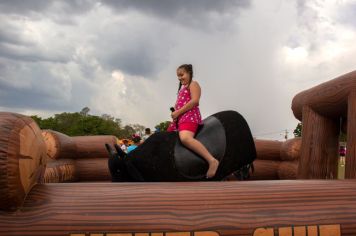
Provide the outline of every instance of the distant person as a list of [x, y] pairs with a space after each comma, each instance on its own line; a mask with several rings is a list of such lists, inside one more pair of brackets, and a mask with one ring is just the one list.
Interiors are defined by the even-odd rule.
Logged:
[[150, 128], [146, 128], [145, 131], [145, 133], [142, 138], [142, 142], [144, 142], [151, 134], [151, 129]]
[[127, 149], [129, 145], [128, 142], [129, 141], [125, 139], [124, 138], [123, 143], [120, 147], [122, 150], [123, 151], [126, 153], [127, 153]]
[[127, 153], [129, 153], [138, 147], [140, 143], [141, 139], [141, 137], [137, 135], [134, 135], [132, 139], [134, 143], [127, 148]]
[[166, 131], [179, 131], [179, 137], [183, 145], [190, 149], [204, 158], [208, 162], [209, 166], [206, 176], [208, 178], [214, 177], [218, 168], [219, 161], [212, 156], [211, 154], [201, 142], [194, 138], [198, 128], [198, 126], [202, 124], [201, 114], [199, 108], [199, 102], [201, 94], [201, 89], [199, 85], [195, 80], [193, 82], [193, 68], [191, 64], [183, 64], [177, 68], [177, 73], [179, 84], [177, 100], [174, 108], [171, 108], [171, 116], [173, 120]]

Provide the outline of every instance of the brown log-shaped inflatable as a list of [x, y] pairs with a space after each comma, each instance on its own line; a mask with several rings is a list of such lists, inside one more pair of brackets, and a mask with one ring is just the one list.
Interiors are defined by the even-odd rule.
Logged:
[[279, 179], [285, 180], [290, 179], [297, 179], [298, 165], [298, 161], [282, 161], [278, 167], [278, 169], [277, 171]]
[[318, 112], [321, 116], [336, 117], [340, 117], [340, 115], [346, 118], [347, 109], [348, 97], [352, 91], [356, 91], [356, 71], [351, 72], [336, 78], [299, 93], [293, 98], [292, 105], [292, 109], [294, 114], [297, 119], [302, 120], [303, 106], [310, 106], [314, 111]]
[[303, 135], [301, 155], [299, 162], [298, 178], [310, 179], [321, 178], [336, 178], [339, 137], [340, 128], [346, 125], [340, 125], [340, 119], [344, 120], [347, 116], [347, 147], [345, 175], [346, 178], [356, 178], [356, 87], [356, 70], [326, 82], [297, 94], [293, 99], [292, 104], [292, 109], [296, 118], [302, 121], [303, 125]]
[[292, 139], [286, 140], [282, 145], [280, 151], [280, 156], [281, 160], [286, 161], [291, 161], [298, 160], [300, 156], [301, 147], [302, 139], [300, 138], [294, 138]]
[[112, 135], [105, 135], [83, 136], [78, 136], [70, 137], [62, 133], [51, 130], [45, 130], [42, 132], [47, 148], [47, 154], [48, 158], [53, 159], [60, 159], [62, 158], [67, 159], [90, 158], [108, 158], [107, 152], [105, 148], [105, 142], [113, 145], [117, 142], [117, 138]]
[[275, 180], [279, 179], [278, 172], [279, 165], [281, 164], [281, 161], [266, 160], [262, 160], [258, 159], [253, 162], [254, 166], [254, 170], [251, 174], [250, 179], [253, 180]]
[[52, 183], [75, 182], [84, 182], [95, 181], [93, 182], [102, 181], [111, 182], [111, 178], [108, 167], [108, 160], [104, 158], [87, 158], [83, 159], [61, 159], [54, 161], [48, 163], [43, 179], [42, 178], [41, 183]]
[[283, 142], [282, 141], [268, 140], [256, 139], [254, 140], [256, 148], [257, 155], [257, 159], [264, 160], [275, 160], [273, 161], [282, 160], [286, 160], [290, 161], [298, 159], [300, 155], [301, 143], [301, 138], [292, 138], [294, 139], [290, 139]]
[[10, 210], [15, 209], [21, 205], [25, 196], [28, 193], [35, 183], [37, 183], [43, 174], [45, 169], [46, 153], [46, 148], [41, 133], [41, 131], [35, 122], [31, 118], [19, 114], [4, 112], [0, 112], [0, 209], [5, 210]]
[[43, 136], [46, 144], [47, 150], [47, 158], [52, 159], [60, 159], [58, 158], [72, 159], [76, 157], [77, 151], [76, 146], [71, 137], [59, 132], [51, 130], [43, 130], [42, 133]]
[[47, 163], [46, 169], [44, 175], [45, 176], [41, 179], [40, 183], [57, 183], [74, 182], [78, 181], [76, 166], [75, 160], [69, 159], [61, 159], [53, 161]]
[[86, 183], [54, 184], [36, 185], [28, 196], [21, 210], [15, 214], [5, 213], [0, 213], [0, 235], [27, 236], [53, 235], [70, 236], [190, 236], [293, 236], [356, 236], [356, 182], [352, 180], [339, 181], [325, 180], [295, 180], [293, 181], [251, 181], [168, 183]]
[[72, 137], [72, 139], [75, 144], [77, 149], [77, 153], [76, 158], [108, 158], [108, 154], [106, 149], [105, 148], [105, 143], [109, 143], [109, 144], [113, 145], [117, 142], [117, 138], [115, 136], [109, 135], [97, 135], [93, 136], [78, 136]]
[[299, 159], [298, 178], [301, 179], [332, 179], [337, 177], [338, 146], [339, 144], [339, 124], [336, 120], [326, 116], [322, 116], [306, 105], [303, 110], [303, 126], [302, 133], [303, 133], [301, 154]]
[[254, 172], [251, 172], [250, 180], [278, 180], [297, 179], [298, 165], [298, 161], [282, 161], [264, 160], [260, 160], [258, 159], [254, 161]]
[[[254, 161], [255, 171], [251, 175], [251, 179], [256, 180], [295, 179], [298, 166], [294, 161], [298, 159], [300, 154], [301, 138], [294, 138], [283, 142], [280, 141], [264, 140], [255, 139], [254, 141], [256, 146], [257, 156], [258, 159]], [[65, 179], [65, 182], [77, 182], [100, 181], [110, 181], [110, 174], [108, 170], [106, 158], [77, 158], [72, 164], [71, 168], [69, 170], [68, 163], [60, 162], [56, 164], [52, 164], [48, 166], [45, 174], [44, 183], [57, 183]], [[293, 163], [286, 163], [282, 165], [283, 162], [292, 162]], [[59, 173], [59, 171], [64, 171], [64, 173]]]
[[254, 139], [257, 153], [257, 158], [254, 162], [255, 171], [251, 175], [251, 180], [265, 180], [288, 179], [296, 179], [298, 170], [298, 160], [300, 156], [301, 146], [301, 138], [295, 138], [285, 141], [285, 142], [269, 140], [264, 140]]
[[281, 160], [280, 157], [280, 153], [283, 142], [280, 141], [268, 140], [254, 139], [257, 155], [257, 159], [264, 160]]
[[111, 135], [81, 136], [70, 137], [62, 133], [51, 130], [45, 130], [42, 132], [47, 148], [47, 159], [49, 160], [49, 164], [46, 170], [44, 178], [41, 181], [41, 183], [79, 182], [94, 181], [108, 181], [111, 179], [107, 163], [108, 155], [105, 146], [105, 142], [113, 145], [117, 142], [117, 138]]
[[346, 162], [345, 177], [348, 178], [356, 178], [356, 90], [355, 90], [349, 95], [348, 102], [348, 112], [347, 133], [347, 147]]
[[108, 162], [107, 158], [87, 158], [83, 159], [78, 159], [75, 161], [76, 165], [76, 175], [79, 182], [98, 181], [111, 181], [111, 176], [108, 167]]

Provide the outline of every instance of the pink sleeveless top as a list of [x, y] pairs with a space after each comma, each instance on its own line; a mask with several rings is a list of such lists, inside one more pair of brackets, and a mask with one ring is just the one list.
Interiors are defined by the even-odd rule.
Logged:
[[[202, 124], [201, 114], [198, 106], [196, 106], [191, 109], [179, 117], [178, 118], [178, 125], [182, 123], [191, 123]], [[181, 108], [191, 100], [191, 95], [190, 91], [187, 87], [183, 85], [178, 94], [177, 99], [175, 106], [175, 109], [178, 110]], [[176, 130], [176, 122], [172, 122], [167, 130]]]

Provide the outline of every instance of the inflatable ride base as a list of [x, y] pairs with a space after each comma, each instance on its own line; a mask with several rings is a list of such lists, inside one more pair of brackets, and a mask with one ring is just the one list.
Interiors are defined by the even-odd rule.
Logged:
[[20, 236], [24, 235], [101, 236], [225, 236], [336, 236], [343, 235], [352, 236], [356, 235], [356, 181], [352, 180], [339, 181], [325, 180], [296, 180], [292, 181], [243, 181], [221, 182], [190, 182], [164, 183], [92, 183], [40, 184], [35, 186], [30, 192], [21, 208], [15, 212], [1, 212], [0, 217], [0, 235]]

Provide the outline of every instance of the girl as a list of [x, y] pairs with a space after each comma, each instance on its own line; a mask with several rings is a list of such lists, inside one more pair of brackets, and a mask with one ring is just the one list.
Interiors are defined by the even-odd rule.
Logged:
[[177, 68], [177, 74], [179, 82], [178, 95], [177, 100], [175, 106], [175, 110], [170, 114], [173, 120], [167, 130], [168, 131], [174, 131], [178, 129], [179, 133], [179, 137], [183, 145], [195, 152], [201, 156], [208, 162], [209, 166], [206, 176], [208, 178], [212, 178], [215, 174], [217, 170], [219, 163], [210, 153], [201, 142], [195, 139], [194, 137], [199, 125], [202, 124], [201, 116], [199, 108], [199, 102], [201, 91], [199, 84], [195, 81], [192, 80], [193, 76], [193, 69], [191, 64], [183, 64]]

